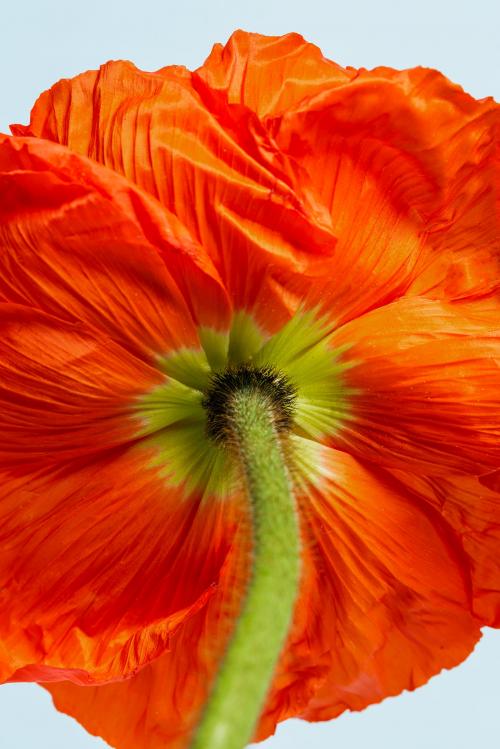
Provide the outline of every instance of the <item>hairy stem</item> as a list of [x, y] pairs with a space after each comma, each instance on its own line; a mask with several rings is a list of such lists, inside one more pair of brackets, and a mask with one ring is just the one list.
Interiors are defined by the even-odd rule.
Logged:
[[298, 518], [282, 440], [276, 425], [272, 404], [268, 395], [257, 388], [244, 388], [232, 394], [228, 409], [229, 440], [236, 452], [251, 511], [253, 539], [253, 554], [251, 575], [240, 615], [190, 749], [242, 749], [251, 740], [275, 671], [275, 667], [289, 630], [298, 588], [300, 567], [300, 542]]

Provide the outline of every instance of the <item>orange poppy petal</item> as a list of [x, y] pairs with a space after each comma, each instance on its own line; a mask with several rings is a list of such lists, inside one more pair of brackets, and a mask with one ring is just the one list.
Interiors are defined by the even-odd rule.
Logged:
[[323, 683], [300, 712], [300, 717], [312, 720], [328, 720], [347, 709], [357, 710], [407, 689], [414, 689], [444, 668], [451, 668], [468, 656], [480, 635], [478, 626], [471, 614], [469, 570], [456, 538], [441, 515], [423, 502], [417, 502], [401, 486], [373, 468], [367, 468], [345, 453], [325, 449], [323, 454], [324, 484], [300, 504], [309, 528], [310, 561], [316, 581], [304, 605], [302, 637], [290, 649], [288, 658], [305, 673], [315, 665], [324, 667]]
[[68, 323], [31, 308], [0, 303], [0, 468], [7, 470], [14, 466], [44, 466], [72, 458], [82, 458], [124, 444], [136, 438], [138, 426], [132, 419], [135, 400], [164, 379], [161, 374], [130, 354], [111, 340], [80, 323]]
[[453, 475], [447, 476], [427, 477], [410, 475], [403, 471], [392, 471], [396, 478], [421, 501], [428, 502], [439, 511], [447, 523], [453, 530], [470, 568], [473, 602], [473, 611], [482, 626], [500, 627], [500, 485], [496, 488], [483, 484], [481, 478]]
[[[399, 72], [381, 68], [371, 72], [361, 71], [353, 81], [319, 95], [269, 123], [279, 149], [296, 165], [295, 188], [300, 195], [308, 194], [311, 205], [330, 213], [332, 231], [337, 237], [335, 278], [328, 288], [343, 320], [403, 293], [427, 293], [437, 298], [461, 298], [476, 297], [499, 290], [500, 250], [498, 239], [499, 214], [498, 199], [500, 178], [497, 133], [500, 122], [500, 108], [491, 100], [477, 102], [436, 72], [421, 69]], [[335, 284], [346, 275], [338, 293]]]
[[1, 536], [0, 555], [2, 617], [0, 621], [0, 666], [2, 680], [57, 681], [64, 678], [82, 684], [122, 679], [167, 650], [176, 628], [203, 605], [213, 592], [229, 547], [235, 521], [234, 504], [183, 496], [181, 491], [167, 487], [151, 464], [153, 455], [141, 447], [124, 450], [113, 449], [98, 460], [68, 464], [28, 472], [15, 469], [3, 474], [0, 489]]
[[[296, 35], [271, 39], [239, 32], [194, 74], [178, 67], [144, 74], [128, 63], [113, 63], [52, 87], [35, 105], [29, 127], [14, 126], [17, 137], [0, 139], [0, 301], [7, 301], [0, 391], [12, 444], [0, 444], [10, 468], [0, 486], [0, 605], [10, 616], [0, 621], [0, 679], [50, 681], [55, 703], [119, 749], [186, 747], [233, 625], [247, 571], [247, 539], [239, 519], [239, 497], [218, 502], [165, 487], [145, 447], [126, 447], [127, 403], [156, 376], [144, 362], [160, 352], [198, 344], [197, 324], [228, 330], [232, 308], [247, 308], [266, 331], [273, 332], [301, 305], [323, 307], [336, 330], [331, 339], [343, 365], [343, 422], [329, 442], [350, 454], [322, 447], [322, 484], [301, 498], [305, 543], [302, 587], [294, 624], [257, 734], [260, 739], [272, 732], [277, 721], [293, 715], [320, 721], [420, 685], [441, 669], [459, 664], [472, 649], [483, 623], [499, 625], [498, 512], [500, 336], [491, 332], [498, 324], [498, 106], [489, 100], [476, 102], [435, 71], [343, 71]], [[98, 393], [87, 368], [103, 373]], [[105, 424], [102, 435], [95, 430], [96, 408]], [[89, 465], [92, 444], [105, 451]], [[45, 466], [36, 462], [39, 450], [45, 451]]]
[[179, 346], [198, 343], [193, 321], [203, 312], [207, 322], [226, 323], [229, 315], [228, 301], [219, 277], [203, 250], [195, 245], [175, 218], [123, 178], [48, 141], [0, 136], [0, 300], [37, 307], [65, 319], [82, 320], [96, 326], [134, 353], [149, 357]]
[[13, 126], [17, 135], [32, 135], [56, 141], [119, 172], [154, 196], [179, 219], [190, 236], [207, 250], [237, 308], [260, 308], [256, 301], [265, 298], [272, 312], [267, 318], [287, 318], [289, 301], [273, 278], [293, 267], [298, 276], [334, 246], [335, 238], [330, 231], [309, 215], [289, 184], [286, 165], [253, 113], [242, 107], [228, 108], [220, 97], [198, 78], [182, 68], [172, 67], [153, 73], [142, 73], [130, 63], [116, 62], [57, 84], [40, 97], [33, 110], [29, 127]]
[[52, 695], [57, 708], [75, 717], [89, 732], [101, 736], [110, 744], [121, 749], [135, 749], [144, 745], [151, 749], [185, 749], [197, 720], [228, 638], [234, 625], [234, 618], [240, 604], [240, 597], [246, 577], [245, 559], [249, 548], [236, 537], [222, 570], [219, 584], [204, 609], [193, 615], [171, 638], [170, 651], [144, 667], [136, 676], [122, 682], [96, 687], [80, 687], [67, 682], [45, 685]]
[[[305, 522], [305, 570], [293, 628], [256, 737], [263, 738], [273, 732], [277, 721], [296, 715], [312, 720], [326, 719], [347, 709], [358, 709], [404, 690], [417, 687], [443, 668], [455, 666], [469, 654], [480, 634], [469, 608], [468, 572], [441, 516], [426, 505], [413, 502], [399, 491], [397, 484], [366, 469], [349, 456], [332, 450], [323, 450], [324, 485], [300, 500]], [[232, 561], [224, 567], [219, 589], [204, 610], [195, 615], [174, 635], [171, 651], [147, 666], [131, 680], [87, 689], [66, 683], [47, 685], [57, 708], [77, 718], [87, 729], [120, 749], [130, 749], [147, 744], [150, 749], [184, 749], [213, 675], [219, 649], [228, 636], [235, 608], [233, 595], [242, 585], [235, 582], [236, 545]]]
[[333, 335], [334, 346], [351, 346], [343, 357], [348, 366], [344, 374], [346, 391], [350, 393], [351, 415], [333, 441], [336, 446], [377, 464], [432, 474], [456, 472], [483, 473], [494, 470], [500, 463], [500, 414], [498, 406], [498, 394], [500, 390], [500, 333], [497, 319], [475, 314], [475, 306], [451, 305], [436, 301], [414, 298], [404, 299], [368, 314], [344, 326]]
[[495, 492], [500, 493], [500, 468], [498, 470], [484, 474], [479, 477], [479, 481], [483, 486], [493, 490]]
[[314, 215], [323, 216], [338, 239], [334, 265], [324, 274], [334, 276], [330, 284], [317, 283], [316, 298], [321, 301], [326, 296], [342, 321], [405, 292], [416, 293], [424, 291], [438, 298], [476, 297], [500, 289], [500, 249], [498, 241], [500, 180], [498, 136], [500, 108], [492, 99], [476, 101], [436, 71], [421, 68], [399, 71], [380, 67], [371, 71], [344, 69], [324, 59], [316, 46], [307, 43], [297, 34], [271, 38], [237, 31], [225, 47], [217, 46], [197, 74], [223, 95], [231, 106], [243, 103], [255, 112], [289, 164], [289, 174], [297, 194]]
[[213, 89], [224, 93], [229, 104], [242, 104], [258, 114], [261, 119], [281, 115], [301, 105], [304, 100], [347, 82], [355, 75], [354, 69], [346, 70], [332, 61], [325, 59], [317, 45], [306, 42], [300, 34], [292, 33], [281, 36], [267, 36], [238, 30], [232, 34], [226, 45], [216, 44], [205, 62], [195, 73]]

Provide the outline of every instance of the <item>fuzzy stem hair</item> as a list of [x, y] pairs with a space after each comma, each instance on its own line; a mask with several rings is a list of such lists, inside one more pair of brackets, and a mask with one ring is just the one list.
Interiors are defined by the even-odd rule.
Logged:
[[274, 676], [276, 665], [285, 643], [291, 624], [300, 576], [300, 536], [298, 516], [286, 455], [286, 438], [293, 416], [294, 390], [284, 378], [270, 369], [252, 370], [248, 367], [240, 368], [216, 376], [204, 401], [208, 416], [208, 432], [215, 441], [224, 445], [233, 452], [247, 496], [253, 536], [253, 549], [250, 578], [240, 614], [191, 745], [191, 749], [243, 749], [252, 738]]

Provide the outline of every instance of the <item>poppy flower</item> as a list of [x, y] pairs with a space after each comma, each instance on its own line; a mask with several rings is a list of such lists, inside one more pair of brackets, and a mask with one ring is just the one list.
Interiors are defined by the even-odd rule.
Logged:
[[291, 407], [282, 411], [301, 539], [299, 589], [292, 622], [254, 736], [262, 740], [289, 716], [322, 721], [414, 688], [468, 657], [484, 625], [500, 627], [500, 567], [499, 106], [490, 99], [476, 101], [434, 70], [342, 69], [295, 33], [276, 38], [236, 32], [225, 47], [216, 45], [202, 68], [168, 67], [146, 74], [127, 62], [114, 62], [55, 85], [37, 100], [28, 124], [0, 137], [0, 354], [1, 680], [39, 682], [51, 692], [56, 706], [118, 749], [187, 747], [237, 619], [248, 580], [252, 545], [245, 499], [232, 456], [211, 438], [207, 405], [218, 377], [266, 378], [274, 394], [279, 377]]

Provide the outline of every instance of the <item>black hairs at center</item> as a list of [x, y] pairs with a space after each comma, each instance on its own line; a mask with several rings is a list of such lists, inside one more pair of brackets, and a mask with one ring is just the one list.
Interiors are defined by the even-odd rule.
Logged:
[[231, 411], [231, 404], [232, 398], [235, 394], [245, 390], [258, 392], [265, 396], [274, 415], [274, 423], [279, 433], [288, 433], [292, 426], [295, 407], [296, 389], [285, 375], [269, 366], [255, 367], [247, 364], [243, 364], [236, 367], [228, 369], [223, 372], [214, 374], [206, 391], [202, 404], [207, 413], [207, 433], [210, 438], [217, 443], [225, 443], [230, 435]]

